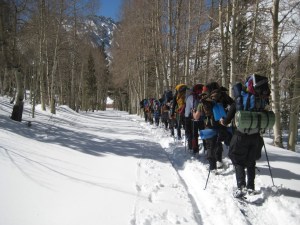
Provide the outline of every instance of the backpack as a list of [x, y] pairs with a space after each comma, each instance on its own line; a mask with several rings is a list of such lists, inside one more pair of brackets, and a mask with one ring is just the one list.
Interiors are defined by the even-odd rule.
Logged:
[[144, 99], [140, 101], [139, 104], [140, 108], [143, 109], [144, 107]]
[[249, 76], [246, 80], [245, 85], [241, 84], [243, 83], [238, 83], [233, 86], [233, 94], [235, 99], [236, 105], [237, 110], [254, 111], [264, 111], [267, 105], [269, 105], [269, 99], [271, 91], [268, 85], [268, 78], [255, 74]]
[[233, 86], [233, 93], [235, 100], [236, 106], [235, 123], [238, 130], [242, 133], [252, 134], [265, 131], [265, 129], [272, 128], [275, 122], [275, 114], [271, 111], [267, 111], [266, 108], [269, 104], [270, 93], [271, 93], [268, 83], [268, 78], [257, 74], [253, 74], [248, 76], [246, 80], [244, 86], [242, 83], [238, 83]]
[[176, 111], [181, 115], [185, 114], [184, 113], [186, 98], [186, 93], [188, 89], [187, 85], [183, 84], [180, 84], [175, 87], [176, 92], [175, 97], [176, 95], [176, 103], [174, 104], [177, 104], [177, 109]]
[[160, 101], [155, 99], [154, 101], [153, 99], [153, 110], [156, 111], [160, 111], [160, 107], [161, 105]]
[[205, 114], [208, 116], [213, 116], [214, 121], [218, 121], [222, 118], [226, 117], [226, 112], [224, 106], [224, 105], [228, 105], [232, 103], [232, 99], [226, 94], [227, 89], [221, 86], [221, 88], [216, 82], [212, 82], [209, 87], [208, 85], [207, 87], [209, 92], [202, 101], [204, 105], [203, 109], [204, 109]]
[[173, 99], [173, 94], [172, 90], [167, 90], [166, 92], [165, 90], [162, 98], [163, 99], [162, 103], [165, 104], [169, 102]]
[[144, 100], [141, 100], [139, 104], [140, 104], [140, 108], [142, 109], [147, 107], [148, 105], [148, 100], [146, 99], [142, 99]]
[[161, 105], [159, 101], [160, 100], [153, 100], [153, 112], [154, 118], [159, 118], [160, 116]]
[[225, 92], [229, 91], [224, 87], [220, 86], [215, 82], [212, 82], [203, 88], [204, 94], [201, 101], [202, 103], [202, 109], [206, 117], [209, 121], [206, 122], [206, 129], [201, 131], [200, 132], [200, 137], [205, 140], [206, 139], [214, 137], [212, 136], [217, 136], [217, 142], [224, 142], [224, 144], [228, 146], [230, 142], [232, 135], [232, 131], [231, 127], [226, 127], [219, 125], [219, 120], [226, 117], [226, 113], [225, 106], [226, 108], [233, 103], [233, 99]]
[[[186, 104], [185, 108], [185, 112], [188, 112], [190, 118], [191, 116], [192, 118], [192, 110], [193, 110], [197, 109], [197, 105], [198, 106], [201, 94], [202, 94], [203, 86], [202, 84], [195, 84], [191, 89], [187, 89], [186, 92], [186, 98], [185, 100]], [[191, 103], [193, 104], [187, 104], [187, 101], [189, 101], [192, 100]]]

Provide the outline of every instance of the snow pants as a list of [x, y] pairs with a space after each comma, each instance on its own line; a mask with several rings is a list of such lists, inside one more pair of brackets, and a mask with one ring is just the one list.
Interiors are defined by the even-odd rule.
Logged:
[[[236, 131], [233, 136], [230, 143], [229, 153], [229, 157], [235, 167], [236, 171], [236, 179], [238, 188], [246, 187], [254, 190], [255, 186], [255, 168], [256, 162], [261, 156], [261, 150], [264, 143], [262, 138], [259, 133], [249, 135], [241, 133]], [[247, 169], [247, 184], [246, 181], [246, 176], [245, 169]]]

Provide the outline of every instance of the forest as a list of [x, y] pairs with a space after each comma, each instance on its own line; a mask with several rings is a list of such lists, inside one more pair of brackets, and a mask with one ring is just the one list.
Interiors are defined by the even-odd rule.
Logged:
[[97, 0], [3, 0], [0, 3], [0, 94], [11, 97], [13, 106], [12, 119], [21, 121], [24, 101], [28, 99], [32, 106], [32, 117], [34, 117], [35, 107], [39, 103], [45, 111], [48, 106], [54, 114], [56, 105], [66, 105], [75, 111], [104, 110], [108, 95], [114, 100], [114, 108], [132, 113], [140, 114], [139, 101], [145, 98], [160, 98], [164, 90], [173, 90], [177, 84], [184, 83], [190, 86], [195, 84], [216, 81], [228, 89], [231, 96], [231, 87], [237, 82], [243, 81], [250, 74], [257, 73], [269, 78], [271, 90], [271, 106], [275, 116], [275, 123], [273, 131], [275, 146], [283, 146], [283, 132], [288, 134], [287, 149], [294, 150], [298, 135], [300, 94], [300, 2], [295, 0], [134, 0], [123, 0], [120, 19], [114, 31], [111, 46], [107, 49], [103, 43], [95, 44], [91, 39], [91, 26], [86, 22], [98, 6]]

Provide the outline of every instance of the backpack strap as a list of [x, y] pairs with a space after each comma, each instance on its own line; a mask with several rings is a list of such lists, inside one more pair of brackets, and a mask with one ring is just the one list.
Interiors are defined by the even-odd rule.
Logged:
[[257, 127], [260, 131], [261, 127], [261, 114], [257, 114]]
[[249, 111], [250, 107], [250, 103], [252, 94], [249, 92], [248, 93], [248, 94], [246, 102], [245, 109], [243, 110]]
[[[252, 112], [250, 112], [250, 116], [251, 120], [250, 121], [250, 125], [248, 129], [244, 129], [246, 130], [244, 131], [248, 130], [247, 134], [248, 133], [249, 133], [252, 127], [253, 121], [253, 116]], [[247, 132], [245, 132], [245, 133], [246, 133]]]
[[267, 118], [267, 123], [266, 127], [270, 126], [269, 125], [270, 120], [269, 115], [270, 114], [266, 112]]

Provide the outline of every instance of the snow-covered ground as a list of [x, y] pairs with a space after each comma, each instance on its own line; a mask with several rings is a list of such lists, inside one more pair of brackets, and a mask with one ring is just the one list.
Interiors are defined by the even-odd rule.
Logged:
[[[103, 112], [76, 113], [64, 106], [58, 107], [56, 115], [41, 111], [37, 106], [36, 119], [30, 119], [30, 106], [26, 103], [22, 123], [16, 122], [9, 119], [12, 109], [7, 98], [0, 96], [0, 225], [126, 225], [144, 225], [203, 224], [214, 225], [227, 224], [238, 225], [245, 224], [296, 225], [300, 224], [300, 154], [273, 147], [271, 138], [265, 138], [266, 146], [275, 186], [273, 185], [264, 149], [262, 158], [257, 164], [256, 188], [261, 193], [253, 197], [248, 197], [249, 202], [256, 199], [256, 203], [241, 203], [232, 197], [232, 192], [236, 185], [233, 166], [227, 156], [227, 150], [224, 149], [225, 168], [219, 171], [220, 175], [210, 174], [206, 189], [204, 189], [208, 174], [207, 163], [203, 155], [198, 159], [192, 159], [185, 149], [184, 143], [176, 141], [169, 136], [169, 132], [145, 123], [143, 119], [136, 115], [130, 115], [124, 112], [110, 110]], [[32, 121], [32, 127], [27, 126], [28, 120]]]

